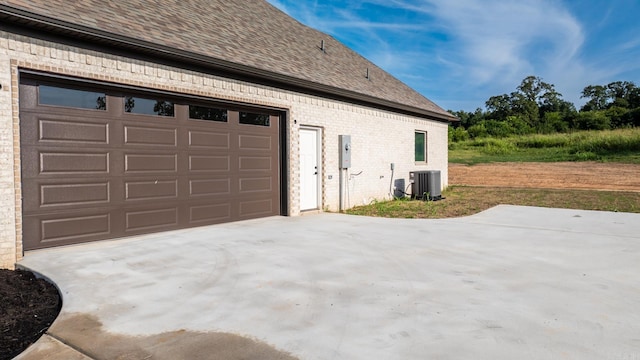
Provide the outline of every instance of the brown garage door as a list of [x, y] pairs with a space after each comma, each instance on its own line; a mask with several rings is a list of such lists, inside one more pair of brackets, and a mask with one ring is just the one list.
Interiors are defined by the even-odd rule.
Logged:
[[279, 115], [271, 111], [218, 104], [149, 93], [95, 86], [87, 87], [74, 83], [50, 82], [33, 79], [22, 79], [20, 86], [20, 110], [24, 246], [26, 250], [267, 216], [280, 215], [279, 144]]

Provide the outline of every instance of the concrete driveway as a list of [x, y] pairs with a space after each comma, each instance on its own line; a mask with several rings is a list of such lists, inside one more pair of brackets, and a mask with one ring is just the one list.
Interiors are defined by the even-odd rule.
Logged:
[[439, 220], [400, 220], [326, 214], [297, 217], [277, 217], [27, 253], [20, 265], [41, 273], [55, 281], [64, 296], [63, 312], [48, 333], [20, 359], [87, 359], [432, 359], [640, 359], [640, 215], [636, 214], [500, 206], [471, 217]]

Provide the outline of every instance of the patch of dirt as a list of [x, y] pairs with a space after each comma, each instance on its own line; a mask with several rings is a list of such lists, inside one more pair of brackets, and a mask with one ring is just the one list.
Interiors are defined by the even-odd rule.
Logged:
[[0, 360], [6, 360], [11, 359], [19, 354], [43, 335], [51, 325], [60, 311], [62, 303], [60, 295], [54, 285], [43, 279], [37, 279], [32, 272], [19, 270], [15, 271], [0, 269]]
[[472, 165], [454, 164], [449, 164], [449, 185], [485, 186], [531, 188], [570, 189], [610, 190], [625, 191], [635, 191], [640, 192], [640, 165], [633, 164], [588, 162], [557, 162], [553, 163], [493, 163]]

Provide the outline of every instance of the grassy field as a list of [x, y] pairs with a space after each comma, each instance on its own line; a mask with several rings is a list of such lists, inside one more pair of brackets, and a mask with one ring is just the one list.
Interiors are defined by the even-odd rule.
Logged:
[[[474, 214], [500, 204], [622, 212], [640, 213], [640, 192], [539, 189], [451, 186], [442, 193], [446, 200], [431, 202], [404, 199], [400, 200], [377, 202], [370, 205], [356, 207], [347, 211], [348, 214], [399, 218], [444, 218], [466, 216]], [[497, 162], [547, 162], [570, 161], [598, 161], [640, 164], [640, 128], [608, 131], [586, 131], [561, 134], [519, 136], [500, 139], [484, 138], [453, 143], [449, 144], [449, 163], [473, 164]]]
[[446, 200], [432, 202], [416, 200], [398, 200], [374, 203], [370, 205], [356, 207], [347, 211], [348, 214], [396, 218], [444, 218], [465, 216], [474, 214], [500, 204], [577, 209], [640, 213], [640, 193], [634, 192], [576, 190], [522, 189], [452, 186], [442, 193]]
[[454, 163], [472, 164], [492, 162], [545, 162], [568, 161], [598, 161], [632, 163], [640, 164], [640, 128], [605, 131], [587, 131], [542, 135], [538, 134], [497, 139], [493, 138], [482, 138], [452, 143], [449, 144], [449, 162]]

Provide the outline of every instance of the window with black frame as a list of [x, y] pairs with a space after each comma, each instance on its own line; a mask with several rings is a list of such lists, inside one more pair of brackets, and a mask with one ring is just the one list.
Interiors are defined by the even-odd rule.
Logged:
[[239, 120], [240, 124], [256, 125], [261, 126], [270, 126], [270, 115], [266, 114], [247, 112], [239, 112]]
[[175, 115], [175, 106], [173, 102], [162, 99], [155, 99], [129, 96], [125, 96], [124, 101], [124, 108], [126, 113], [172, 117]]
[[48, 105], [96, 110], [106, 110], [106, 94], [103, 92], [92, 91], [70, 88], [57, 86], [43, 85], [38, 85], [38, 100], [40, 105]]
[[189, 118], [196, 120], [204, 120], [220, 122], [227, 122], [228, 118], [228, 111], [225, 109], [203, 106], [193, 105], [189, 105]]

